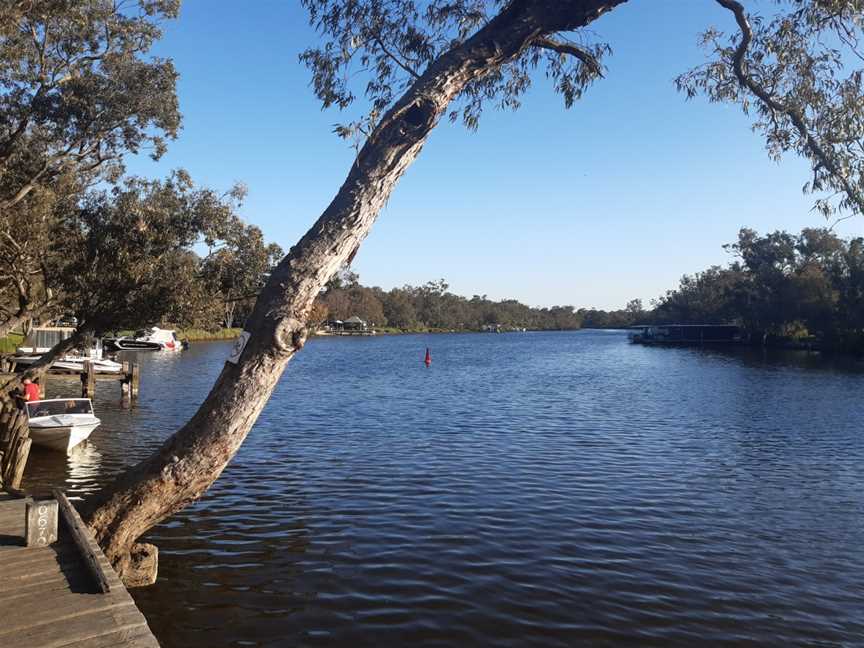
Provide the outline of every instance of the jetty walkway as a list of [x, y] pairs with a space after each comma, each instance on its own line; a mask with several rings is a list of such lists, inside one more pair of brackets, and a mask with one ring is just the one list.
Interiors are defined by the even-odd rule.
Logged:
[[[113, 647], [155, 648], [159, 645], [130, 595], [64, 495], [56, 491], [57, 504], [49, 503], [48, 507], [31, 506], [29, 530], [26, 524], [28, 499], [0, 495], [0, 625], [0, 646], [7, 648], [103, 648]], [[57, 540], [49, 545], [41, 535], [36, 546], [26, 546], [26, 537], [35, 533], [45, 533], [44, 528], [56, 529]], [[52, 512], [58, 510], [53, 522], [33, 517], [45, 511]]]

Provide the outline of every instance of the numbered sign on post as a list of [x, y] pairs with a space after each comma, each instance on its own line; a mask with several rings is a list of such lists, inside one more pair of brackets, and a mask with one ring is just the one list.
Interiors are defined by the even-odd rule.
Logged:
[[26, 522], [25, 529], [26, 543], [28, 547], [46, 547], [57, 541], [58, 525], [58, 504], [56, 500], [43, 500], [26, 503]]
[[228, 359], [227, 361], [233, 364], [237, 364], [242, 353], [245, 348], [246, 344], [251, 336], [251, 333], [246, 331], [242, 331], [239, 337], [235, 341]]

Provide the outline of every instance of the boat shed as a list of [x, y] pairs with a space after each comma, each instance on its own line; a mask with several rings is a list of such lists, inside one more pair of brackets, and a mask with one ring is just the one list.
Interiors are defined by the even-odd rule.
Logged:
[[648, 344], [692, 345], [709, 344], [736, 344], [742, 341], [741, 329], [737, 325], [725, 324], [665, 324], [663, 325], [646, 325], [630, 327], [630, 340], [635, 343]]

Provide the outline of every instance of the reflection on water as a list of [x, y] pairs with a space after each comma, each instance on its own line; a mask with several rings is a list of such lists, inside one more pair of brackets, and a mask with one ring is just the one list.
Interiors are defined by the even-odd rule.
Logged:
[[[666, 349], [631, 346], [620, 332], [416, 336], [312, 340], [292, 364], [243, 448], [205, 498], [148, 534], [162, 552], [158, 585], [135, 592], [135, 597], [165, 647], [337, 645], [738, 646], [851, 646], [864, 644], [864, 446], [861, 423], [862, 363], [799, 353]], [[142, 399], [131, 411], [119, 408], [119, 390], [101, 383], [95, 407], [103, 422], [77, 457], [34, 451], [24, 486], [35, 490], [62, 482], [72, 494], [84, 494], [128, 464], [144, 456], [187, 419], [212, 384], [231, 345], [198, 344], [182, 354], [142, 354]], [[424, 347], [431, 346], [434, 362], [428, 370], [422, 364]]]

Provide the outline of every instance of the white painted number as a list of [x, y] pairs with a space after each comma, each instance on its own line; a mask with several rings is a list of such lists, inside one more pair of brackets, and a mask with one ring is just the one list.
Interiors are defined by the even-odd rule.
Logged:
[[233, 345], [228, 361], [233, 364], [237, 364], [242, 353], [251, 335], [248, 331], [243, 331]]

